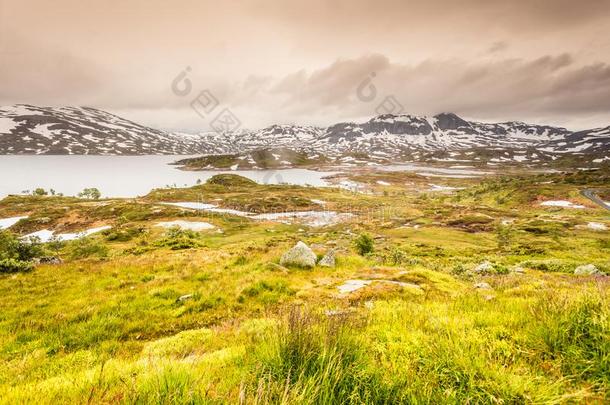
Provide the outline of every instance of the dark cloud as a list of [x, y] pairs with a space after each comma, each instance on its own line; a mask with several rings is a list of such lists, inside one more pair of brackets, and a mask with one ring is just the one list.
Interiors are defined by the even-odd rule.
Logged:
[[[83, 2], [75, 0], [0, 0], [0, 104], [89, 105], [117, 112], [147, 124], [171, 129], [204, 130], [209, 125], [189, 109], [191, 98], [207, 88], [224, 104], [238, 112], [245, 126], [256, 127], [275, 122], [319, 124], [367, 117], [375, 113], [376, 104], [388, 95], [394, 95], [409, 113], [422, 114], [451, 111], [479, 119], [518, 119], [590, 126], [610, 123], [609, 71], [610, 59], [610, 0], [569, 1], [565, 0], [534, 0], [514, 2], [495, 0], [292, 0], [243, 0], [228, 2], [205, 0], [179, 0], [170, 3], [159, 0], [121, 2], [116, 0]], [[194, 93], [187, 97], [178, 97], [170, 91], [171, 81], [188, 65]], [[377, 98], [369, 103], [358, 100], [355, 88], [373, 74]]]
[[[429, 60], [417, 65], [406, 65], [393, 63], [384, 55], [371, 55], [349, 60], [339, 60], [324, 68], [310, 72], [300, 71], [277, 80], [263, 92], [276, 98], [275, 116], [306, 122], [313, 117], [335, 118], [344, 117], [366, 117], [374, 114], [376, 106], [387, 96], [393, 95], [404, 107], [406, 112], [416, 114], [432, 114], [444, 111], [450, 111], [481, 119], [501, 117], [508, 119], [536, 120], [556, 114], [607, 114], [610, 109], [610, 65], [603, 63], [578, 66], [570, 54], [543, 56], [532, 60], [516, 59], [505, 59], [484, 63], [460, 60]], [[371, 77], [373, 71], [376, 75], [370, 83], [376, 88], [377, 96], [372, 102], [364, 102], [358, 99], [356, 91], [359, 84]]]

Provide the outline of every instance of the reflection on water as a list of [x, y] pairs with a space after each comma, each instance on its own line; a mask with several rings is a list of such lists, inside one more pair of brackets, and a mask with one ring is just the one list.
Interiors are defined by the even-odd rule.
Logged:
[[328, 184], [321, 178], [332, 173], [298, 169], [271, 170], [201, 171], [194, 172], [184, 171], [168, 164], [188, 156], [91, 156], [64, 155], [60, 156], [0, 156], [0, 199], [9, 194], [17, 194], [40, 187], [68, 195], [75, 195], [87, 187], [97, 187], [104, 197], [133, 197], [147, 194], [151, 189], [169, 186], [183, 187], [195, 185], [198, 180], [204, 182], [215, 174], [224, 173], [235, 173], [261, 183], [272, 184], [284, 183], [300, 185], [323, 186]]

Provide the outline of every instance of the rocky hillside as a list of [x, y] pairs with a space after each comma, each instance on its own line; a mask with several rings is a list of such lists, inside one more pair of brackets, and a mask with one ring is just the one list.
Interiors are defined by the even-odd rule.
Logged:
[[57, 154], [130, 155], [163, 154], [194, 154], [223, 152], [215, 148], [219, 143], [211, 139], [196, 135], [169, 133], [140, 125], [112, 114], [97, 109], [82, 107], [39, 107], [28, 105], [16, 105], [8, 107], [0, 107], [0, 154]]

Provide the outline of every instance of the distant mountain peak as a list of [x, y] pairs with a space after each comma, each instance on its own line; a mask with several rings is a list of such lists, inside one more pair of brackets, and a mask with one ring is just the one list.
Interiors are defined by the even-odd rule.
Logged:
[[439, 129], [444, 130], [456, 130], [462, 128], [472, 128], [471, 123], [461, 118], [454, 113], [441, 113], [434, 116], [437, 122]]

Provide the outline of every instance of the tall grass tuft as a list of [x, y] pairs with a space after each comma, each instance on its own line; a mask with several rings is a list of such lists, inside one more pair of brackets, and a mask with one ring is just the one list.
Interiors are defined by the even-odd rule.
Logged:
[[559, 362], [563, 374], [577, 380], [586, 380], [593, 384], [598, 390], [610, 392], [610, 313], [607, 298], [602, 292], [586, 294], [575, 299], [568, 296], [560, 297], [551, 297], [541, 301], [534, 307], [532, 312], [539, 322], [539, 328], [535, 331], [536, 336], [542, 344], [542, 350], [547, 360]]
[[356, 332], [360, 322], [344, 314], [328, 315], [311, 312], [300, 307], [293, 307], [280, 325], [259, 348], [256, 358], [261, 365], [258, 372], [256, 384], [252, 384], [252, 394], [258, 403], [389, 403], [391, 397], [387, 388], [383, 386], [373, 370], [367, 366]]

